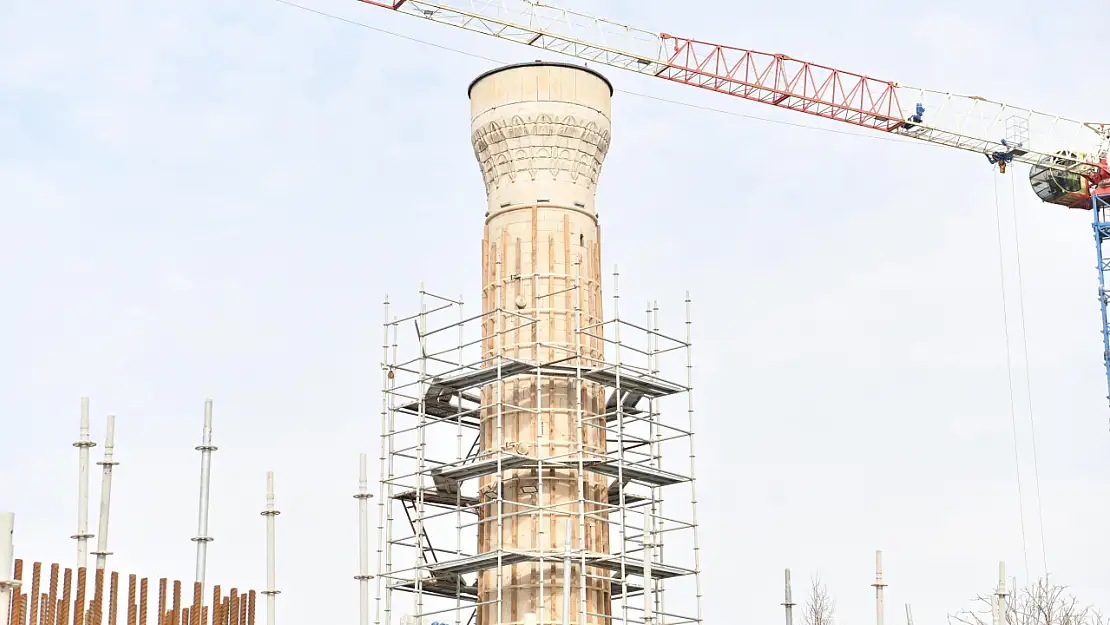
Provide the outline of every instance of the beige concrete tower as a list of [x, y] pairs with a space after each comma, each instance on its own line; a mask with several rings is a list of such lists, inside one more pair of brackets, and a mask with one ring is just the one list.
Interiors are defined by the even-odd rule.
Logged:
[[[489, 197], [482, 251], [483, 323], [483, 352], [489, 366], [497, 366], [497, 356], [528, 362], [591, 366], [602, 361], [602, 341], [578, 330], [600, 323], [602, 315], [599, 226], [595, 204], [596, 185], [609, 146], [611, 84], [597, 72], [571, 65], [538, 62], [500, 68], [480, 76], [470, 86], [473, 144]], [[479, 446], [484, 454], [507, 452], [543, 460], [542, 469], [519, 469], [481, 478], [480, 493], [502, 490], [497, 506], [484, 506], [480, 513], [478, 553], [505, 550], [550, 556], [552, 564], [523, 563], [480, 572], [478, 579], [478, 602], [496, 602], [478, 607], [478, 625], [563, 624], [562, 554], [567, 519], [572, 519], [572, 549], [590, 554], [609, 554], [608, 526], [600, 519], [580, 516], [581, 510], [601, 516], [607, 488], [607, 479], [594, 473], [579, 474], [574, 463], [605, 455], [604, 388], [558, 375], [545, 380], [529, 373], [484, 387]], [[611, 587], [604, 570], [592, 571], [581, 606], [581, 570], [572, 574], [570, 624], [603, 623], [611, 612]], [[592, 616], [581, 619], [582, 608]]]

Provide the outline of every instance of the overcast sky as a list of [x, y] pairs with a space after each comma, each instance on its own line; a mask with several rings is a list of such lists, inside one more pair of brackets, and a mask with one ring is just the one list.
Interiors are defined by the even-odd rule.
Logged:
[[[72, 564], [74, 552], [77, 428], [81, 395], [91, 396], [96, 441], [103, 441], [104, 415], [117, 414], [117, 470], [112, 498], [111, 565], [121, 571], [191, 580], [203, 399], [214, 398], [216, 421], [209, 580], [264, 589], [264, 472], [277, 474], [281, 621], [351, 623], [357, 616], [356, 480], [359, 451], [377, 452], [381, 302], [387, 292], [404, 310], [415, 310], [418, 285], [478, 301], [484, 189], [469, 141], [467, 84], [495, 63], [342, 22], [269, 0], [29, 2], [0, 3], [0, 352], [0, 508], [17, 512], [17, 556]], [[622, 302], [660, 301], [664, 328], [681, 333], [683, 292], [690, 289], [695, 305], [699, 485], [706, 621], [768, 623], [781, 619], [782, 568], [792, 567], [800, 584], [819, 571], [837, 599], [843, 623], [873, 622], [873, 550], [886, 553], [888, 618], [900, 623], [903, 603], [912, 603], [917, 624], [936, 623], [993, 584], [999, 559], [1020, 579], [1049, 571], [1083, 599], [1110, 608], [1107, 476], [1110, 451], [1090, 215], [1037, 203], [1022, 168], [1002, 178], [977, 155], [831, 132], [837, 124], [608, 69], [615, 86], [612, 147], [598, 189], [606, 265], [620, 264]], [[807, 58], [907, 84], [979, 95], [1079, 118], [1105, 117], [1106, 88], [1087, 73], [1105, 49], [1086, 23], [1105, 8], [1099, 0], [1017, 1], [686, 2], [581, 1], [578, 6], [637, 26]], [[300, 0], [303, 5], [391, 32], [506, 62], [538, 59], [538, 52], [342, 0]], [[995, 188], [1001, 208], [1024, 515], [1020, 516], [995, 225]], [[1029, 372], [1025, 375], [1013, 216], [1019, 229]], [[1032, 401], [1041, 499], [1038, 505], [1026, 381]]]

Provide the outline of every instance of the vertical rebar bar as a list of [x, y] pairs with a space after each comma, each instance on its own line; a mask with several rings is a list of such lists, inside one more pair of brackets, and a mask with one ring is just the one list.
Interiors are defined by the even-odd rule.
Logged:
[[230, 602], [228, 607], [229, 625], [240, 625], [239, 620], [239, 596], [237, 588], [232, 588], [230, 594]]
[[77, 569], [87, 568], [88, 544], [88, 539], [94, 536], [88, 532], [89, 486], [89, 449], [97, 444], [90, 439], [89, 398], [82, 396], [79, 438], [72, 446], [78, 448], [79, 458], [78, 500], [78, 523], [77, 532], [71, 537], [77, 541], [78, 554]]
[[58, 604], [58, 609], [59, 613], [56, 621], [58, 625], [69, 625], [70, 621], [71, 594], [72, 590], [73, 573], [72, 569], [64, 568], [62, 595]]
[[147, 625], [148, 611], [148, 579], [143, 577], [140, 581], [139, 608], [139, 621], [138, 625]]
[[53, 563], [50, 568], [50, 573], [48, 590], [47, 595], [48, 598], [47, 609], [44, 616], [44, 621], [45, 625], [56, 625], [57, 609], [57, 595], [59, 576], [59, 564]]
[[[263, 591], [267, 599], [267, 625], [276, 625], [276, 596], [281, 592], [276, 589], [276, 528], [275, 519], [280, 513], [275, 507], [274, 480], [274, 472], [267, 472], [266, 509], [261, 513], [266, 519], [267, 559], [267, 590]], [[236, 596], [237, 591], [233, 588], [232, 595]], [[237, 617], [237, 613], [232, 614], [233, 619]]]
[[167, 597], [166, 599], [167, 582], [167, 578], [159, 578], [159, 585], [158, 610], [158, 616], [157, 625], [166, 625], [166, 609]]
[[32, 567], [31, 590], [28, 598], [30, 623], [33, 625], [38, 625], [39, 621], [40, 595], [40, 586], [41, 566], [41, 562], [35, 562]]
[[[100, 506], [99, 525], [97, 537], [96, 565], [97, 571], [102, 571], [106, 565], [107, 556], [112, 554], [108, 551], [108, 535], [111, 489], [113, 468], [120, 463], [113, 461], [115, 428], [115, 416], [110, 414], [107, 418], [107, 426], [103, 460], [97, 463], [103, 469]], [[98, 620], [101, 615], [99, 610], [97, 614]]]
[[77, 581], [76, 594], [73, 613], [74, 617], [73, 621], [74, 625], [85, 625], [86, 619], [86, 596], [87, 574], [87, 569], [83, 567], [78, 569], [77, 574]]
[[248, 621], [247, 625], [255, 625], [256, 605], [256, 593], [254, 590], [250, 590], [248, 596]]
[[200, 625], [203, 599], [203, 583], [197, 580], [194, 585], [193, 601], [190, 612], [190, 625]]
[[103, 617], [104, 575], [105, 571], [102, 567], [95, 570], [94, 598], [91, 610], [93, 621], [93, 625], [102, 625]]
[[[11, 620], [12, 625], [22, 625], [23, 619], [23, 609], [22, 592], [18, 589], [22, 586], [23, 570], [23, 563], [22, 559], [16, 559], [14, 565], [13, 582], [14, 582], [12, 599]], [[13, 536], [14, 534], [14, 518], [13, 520]]]
[[220, 615], [221, 617], [221, 611], [222, 599], [221, 586], [217, 584], [213, 588], [211, 607], [212, 615], [211, 619], [212, 625], [219, 625], [221, 622]]
[[127, 619], [127, 625], [136, 625], [137, 608], [136, 604], [137, 576], [131, 573], [128, 580], [128, 595], [127, 604], [128, 608]]
[[118, 625], [117, 616], [118, 612], [119, 584], [118, 573], [112, 571], [110, 581], [109, 615], [109, 625]]
[[180, 621], [181, 611], [181, 582], [178, 580], [174, 580], [173, 585], [173, 601], [171, 622], [170, 625], [181, 625]]

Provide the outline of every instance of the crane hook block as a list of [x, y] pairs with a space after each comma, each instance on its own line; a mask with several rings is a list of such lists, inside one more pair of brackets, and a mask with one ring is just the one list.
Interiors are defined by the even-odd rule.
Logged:
[[1013, 160], [1013, 152], [994, 152], [986, 155], [988, 162], [993, 165], [997, 163], [1000, 173], [1004, 174], [1006, 171], [1007, 164]]

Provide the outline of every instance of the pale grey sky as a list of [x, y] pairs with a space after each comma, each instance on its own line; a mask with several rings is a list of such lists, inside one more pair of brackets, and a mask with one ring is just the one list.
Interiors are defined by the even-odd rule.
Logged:
[[[0, 508], [16, 511], [19, 557], [72, 563], [79, 396], [91, 396], [97, 441], [107, 413], [119, 415], [111, 543], [116, 570], [191, 580], [200, 428], [204, 397], [215, 399], [216, 430], [209, 579], [214, 582], [264, 588], [264, 474], [278, 473], [280, 619], [284, 622], [352, 622], [355, 616], [357, 452], [377, 450], [381, 300], [386, 293], [411, 310], [419, 283], [477, 301], [483, 189], [469, 141], [467, 83], [493, 63], [336, 21], [268, 0], [174, 2], [110, 0], [89, 4], [18, 0], [0, 5], [0, 262], [6, 302], [0, 309], [0, 392], [3, 414]], [[992, 584], [999, 558], [1025, 578], [1000, 295], [993, 185], [1002, 202], [1029, 576], [1044, 573], [1017, 299], [1010, 177], [998, 177], [980, 156], [759, 121], [649, 99], [628, 92], [829, 129], [835, 124], [613, 70], [603, 70], [614, 83], [614, 139], [598, 191], [606, 265], [620, 264], [623, 301], [661, 300], [663, 325], [678, 327], [684, 290], [693, 293], [699, 415], [698, 450], [707, 621], [779, 622], [782, 568], [791, 566], [800, 582], [818, 570], [828, 582], [845, 624], [871, 623], [873, 549], [886, 552], [888, 619], [910, 601], [918, 623], [936, 623]], [[980, 95], [1077, 118], [1104, 118], [1107, 89], [1088, 74], [1101, 38], [1086, 26], [1104, 8], [1098, 0], [986, 2], [953, 0], [760, 3], [581, 1], [575, 5], [641, 27], [782, 53], [909, 84]], [[1110, 608], [1107, 476], [1110, 452], [1089, 214], [1038, 204], [1017, 167], [1016, 206], [1048, 569], [1082, 598]], [[302, 0], [301, 4], [386, 30], [507, 62], [538, 58], [537, 52], [340, 0]], [[313, 596], [330, 588], [343, 600], [321, 605]]]

